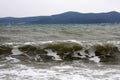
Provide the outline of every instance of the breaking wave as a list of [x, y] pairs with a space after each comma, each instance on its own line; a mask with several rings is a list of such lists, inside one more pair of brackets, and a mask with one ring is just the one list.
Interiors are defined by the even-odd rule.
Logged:
[[110, 62], [119, 63], [120, 59], [120, 45], [119, 41], [115, 41], [99, 42], [80, 41], [72, 40], [67, 40], [65, 41], [48, 41], [40, 42], [34, 43], [36, 42], [17, 43], [5, 43], [0, 45], [0, 60], [10, 60], [15, 62], [24, 61], [35, 61], [39, 62], [44, 61], [44, 62], [55, 61], [68, 61], [79, 60], [92, 61], [97, 63], [100, 62]]

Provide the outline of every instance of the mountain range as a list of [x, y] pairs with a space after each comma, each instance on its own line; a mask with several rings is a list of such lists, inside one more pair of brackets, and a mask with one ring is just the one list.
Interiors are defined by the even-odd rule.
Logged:
[[14, 17], [8, 17], [0, 18], [0, 23], [1, 25], [12, 24], [89, 24], [104, 23], [120, 23], [120, 13], [115, 11], [113, 11], [105, 13], [83, 13], [68, 11], [70, 12], [67, 12], [59, 14], [48, 16], [43, 16], [27, 17], [16, 18]]

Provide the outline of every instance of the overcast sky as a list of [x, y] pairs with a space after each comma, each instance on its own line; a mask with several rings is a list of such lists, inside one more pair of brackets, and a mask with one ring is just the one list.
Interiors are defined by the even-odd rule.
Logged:
[[75, 11], [85, 13], [92, 12], [96, 13], [101, 12], [118, 11], [120, 12], [120, 0], [0, 0], [0, 17], [19, 17], [32, 16], [49, 15], [56, 14], [68, 11]]

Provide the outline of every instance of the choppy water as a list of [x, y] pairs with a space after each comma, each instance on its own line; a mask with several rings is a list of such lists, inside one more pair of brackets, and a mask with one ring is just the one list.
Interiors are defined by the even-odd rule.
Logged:
[[120, 25], [118, 24], [110, 24], [102, 25], [104, 24], [99, 25], [95, 24], [97, 25], [76, 25], [78, 24], [74, 25], [54, 25], [56, 24], [52, 25], [52, 24], [50, 25], [38, 25], [22, 26], [11, 26], [13, 25], [5, 26], [6, 27], [2, 26], [0, 28], [0, 39], [1, 37], [0, 41], [7, 42], [30, 42], [30, 41], [34, 42], [43, 41], [60, 40], [78, 40], [82, 41], [86, 40], [84, 41], [93, 40], [119, 40], [120, 38]]
[[45, 24], [47, 25], [24, 25], [18, 26], [12, 25], [4, 26], [0, 26], [0, 80], [120, 80], [120, 28], [120, 24], [92, 24], [94, 25], [88, 24], [83, 25], [73, 24], [75, 25], [67, 24], [69, 25], [61, 24], [53, 24], [49, 25]]

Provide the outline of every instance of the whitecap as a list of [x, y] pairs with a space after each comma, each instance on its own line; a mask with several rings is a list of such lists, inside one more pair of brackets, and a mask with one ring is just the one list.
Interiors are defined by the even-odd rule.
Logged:
[[18, 51], [18, 46], [14, 46], [12, 50], [12, 55], [18, 55], [23, 54], [19, 49]]
[[94, 57], [88, 59], [97, 63], [99, 63], [100, 62], [100, 58], [98, 56], [94, 56]]
[[52, 50], [46, 50], [47, 52], [48, 57], [49, 56], [53, 56], [54, 58], [54, 60], [62, 60], [57, 54], [57, 52], [53, 52]]

